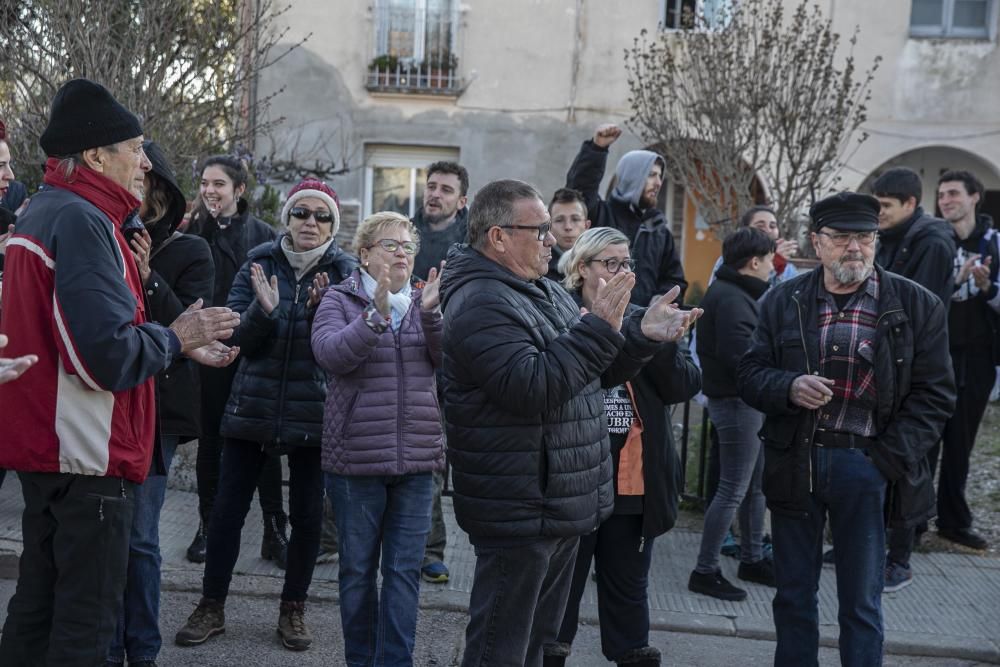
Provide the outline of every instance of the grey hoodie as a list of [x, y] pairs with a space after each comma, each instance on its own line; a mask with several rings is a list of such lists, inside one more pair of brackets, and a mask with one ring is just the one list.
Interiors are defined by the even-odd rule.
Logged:
[[636, 150], [626, 153], [619, 161], [616, 168], [616, 184], [611, 194], [612, 198], [640, 209], [639, 203], [645, 187], [645, 183], [654, 163], [658, 161], [663, 168], [664, 163], [662, 157], [656, 153], [646, 150]]

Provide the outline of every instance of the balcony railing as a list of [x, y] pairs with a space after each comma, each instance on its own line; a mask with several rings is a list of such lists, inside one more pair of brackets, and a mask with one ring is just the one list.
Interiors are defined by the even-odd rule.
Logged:
[[449, 96], [455, 96], [461, 91], [461, 82], [455, 66], [437, 67], [419, 63], [408, 65], [399, 62], [394, 67], [373, 63], [368, 68], [366, 86], [368, 90], [378, 92], [390, 92], [413, 93]]

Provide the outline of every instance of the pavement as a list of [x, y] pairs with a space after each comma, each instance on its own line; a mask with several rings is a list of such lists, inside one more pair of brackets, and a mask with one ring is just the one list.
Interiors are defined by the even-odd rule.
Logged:
[[[274, 635], [283, 572], [258, 556], [263, 524], [255, 502], [247, 519], [227, 610], [227, 633], [196, 649], [174, 647], [172, 637], [197, 602], [202, 568], [186, 561], [183, 555], [197, 525], [197, 495], [170, 488], [161, 519], [161, 547], [164, 563], [161, 617], [164, 645], [158, 665], [226, 666], [344, 664], [337, 595], [337, 565], [325, 564], [316, 566], [307, 617], [317, 639], [312, 650], [299, 655], [283, 650]], [[883, 596], [886, 636], [886, 665], [916, 667], [1000, 664], [1000, 559], [961, 554], [913, 554], [914, 584], [898, 592]], [[772, 589], [740, 581], [750, 594], [744, 602], [726, 602], [688, 592], [686, 585], [700, 542], [697, 517], [688, 517], [676, 528], [655, 542], [650, 584], [651, 644], [663, 650], [666, 664], [704, 667], [772, 664], [775, 635], [771, 612]], [[476, 558], [464, 533], [457, 527], [449, 497], [443, 501], [449, 541], [445, 560], [452, 573], [447, 584], [422, 584], [414, 665], [457, 665], [463, 646], [463, 633]], [[16, 579], [16, 555], [20, 550], [20, 494], [16, 477], [10, 474], [0, 491], [0, 604], [5, 608]], [[594, 585], [590, 583], [581, 607], [582, 624], [569, 665], [583, 667], [610, 664], [601, 656]], [[835, 569], [827, 565], [820, 581], [821, 666], [839, 664], [837, 652]], [[723, 557], [723, 573], [735, 582], [737, 561]]]

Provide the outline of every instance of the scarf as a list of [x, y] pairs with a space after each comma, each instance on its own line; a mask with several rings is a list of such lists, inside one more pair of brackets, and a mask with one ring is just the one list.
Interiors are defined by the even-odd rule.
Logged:
[[[388, 296], [391, 310], [391, 326], [394, 331], [398, 330], [403, 318], [409, 310], [412, 300], [412, 289], [408, 280], [407, 282], [397, 293], [390, 292]], [[378, 285], [377, 281], [364, 269], [361, 269], [362, 284], [365, 291], [369, 298], [373, 298]]]
[[325, 243], [313, 249], [301, 252], [297, 252], [293, 250], [293, 245], [290, 236], [287, 234], [281, 237], [280, 246], [284, 255], [295, 272], [296, 280], [299, 281], [312, 269], [319, 263], [333, 242], [333, 237]]

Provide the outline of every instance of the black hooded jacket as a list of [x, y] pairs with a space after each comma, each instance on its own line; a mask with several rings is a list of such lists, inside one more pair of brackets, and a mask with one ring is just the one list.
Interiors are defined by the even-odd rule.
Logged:
[[594, 530], [613, 510], [612, 462], [601, 386], [613, 387], [631, 378], [661, 347], [640, 333], [641, 308], [626, 320], [623, 335], [594, 314], [581, 315], [576, 303], [559, 285], [547, 279], [524, 280], [468, 246], [451, 249], [441, 287], [444, 316], [443, 348], [444, 412], [449, 458], [454, 479], [456, 519], [472, 540], [579, 536]]
[[953, 260], [956, 250], [953, 231], [946, 221], [926, 214], [921, 207], [917, 207], [909, 220], [894, 228], [880, 232], [879, 243], [875, 259], [877, 264], [887, 270], [910, 279], [925, 287], [941, 299], [947, 310], [953, 290]]
[[439, 267], [441, 261], [446, 259], [449, 248], [455, 244], [461, 244], [466, 242], [468, 226], [468, 207], [464, 207], [457, 212], [456, 217], [452, 224], [443, 231], [432, 231], [429, 226], [424, 220], [422, 209], [413, 217], [413, 222], [420, 236], [420, 248], [414, 260], [414, 268], [412, 274], [415, 279], [426, 280], [430, 269]]
[[[611, 198], [606, 201], [599, 197], [599, 187], [605, 171], [609, 151], [587, 140], [583, 144], [567, 175], [566, 186], [580, 191], [586, 200], [592, 227], [613, 227], [624, 233], [629, 239], [632, 258], [636, 260], [636, 284], [630, 301], [641, 306], [647, 306], [653, 297], [664, 294], [676, 285], [680, 287], [679, 303], [683, 303], [687, 284], [672, 233], [663, 212], [655, 207], [639, 211], [637, 201], [626, 202]], [[633, 184], [626, 189], [636, 192], [640, 184]]]
[[[167, 326], [195, 301], [202, 299], [207, 306], [211, 300], [214, 281], [214, 265], [208, 244], [201, 238], [176, 232], [185, 212], [186, 200], [178, 185], [165, 154], [154, 142], [145, 141], [144, 150], [152, 165], [151, 173], [165, 186], [169, 194], [169, 205], [163, 217], [147, 228], [153, 241], [150, 262], [151, 274], [144, 286], [151, 319]], [[181, 442], [200, 436], [200, 381], [197, 363], [181, 355], [172, 365], [158, 376], [159, 408], [162, 434], [181, 436]]]

